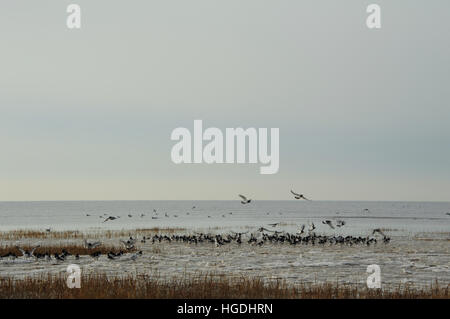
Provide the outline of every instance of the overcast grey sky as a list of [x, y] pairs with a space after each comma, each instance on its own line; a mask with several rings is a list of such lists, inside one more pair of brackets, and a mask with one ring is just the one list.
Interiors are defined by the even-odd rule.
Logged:
[[[2, 0], [0, 9], [0, 200], [137, 199], [234, 199], [237, 193], [245, 193], [256, 199], [290, 199], [289, 189], [293, 188], [315, 199], [332, 200], [450, 200], [450, 2], [446, 0], [346, 1], [324, 0], [170, 0], [120, 0], [48, 0], [32, 1]], [[280, 127], [280, 171], [274, 175], [259, 175], [259, 165], [174, 165], [170, 158], [172, 129], [180, 126], [192, 129], [193, 119], [202, 119], [205, 127]], [[369, 3], [381, 4], [382, 30], [370, 30], [365, 26], [366, 8]], [[82, 7], [82, 30], [69, 30], [66, 26], [66, 6], [75, 2]]]

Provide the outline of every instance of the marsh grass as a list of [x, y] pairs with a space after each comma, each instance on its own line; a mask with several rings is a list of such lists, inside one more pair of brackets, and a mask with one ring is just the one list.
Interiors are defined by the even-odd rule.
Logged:
[[[82, 245], [68, 244], [67, 245], [61, 244], [62, 245], [56, 244], [58, 245], [52, 245], [37, 247], [33, 254], [43, 254], [48, 252], [52, 255], [56, 253], [61, 254], [63, 249], [69, 253], [73, 255], [79, 254], [80, 255], [88, 255], [94, 252], [101, 252], [102, 254], [106, 254], [111, 251], [115, 253], [122, 251], [135, 251], [135, 249], [130, 250], [126, 250], [122, 247], [113, 246], [107, 245], [102, 245], [92, 249], [89, 249]], [[14, 253], [18, 256], [22, 256], [22, 254], [18, 248], [14, 245], [7, 246], [0, 246], [0, 257], [10, 252]], [[24, 245], [19, 247], [28, 251], [32, 250], [34, 246]]]
[[258, 298], [283, 298], [290, 299], [294, 298], [315, 299], [350, 299], [357, 298], [361, 299], [384, 298], [394, 299], [427, 298], [439, 298], [449, 299], [449, 286], [439, 286], [437, 283], [424, 288], [413, 288], [407, 285], [400, 285], [392, 290], [368, 289], [361, 285], [339, 285], [335, 283], [313, 284], [303, 284], [296, 286], [291, 286], [282, 281], [266, 282], [258, 278], [236, 277], [208, 274], [186, 275], [182, 278], [164, 279], [158, 276], [141, 275], [117, 277], [110, 277], [103, 274], [93, 274], [81, 276], [81, 289], [69, 289], [66, 285], [66, 276], [61, 275], [44, 275], [37, 277], [27, 277], [22, 279], [0, 278], [0, 298], [41, 298], [60, 299], [81, 298], [85, 299], [110, 298], [147, 298], [198, 299], [211, 298], [216, 299], [245, 298], [253, 299]]
[[164, 232], [170, 234], [181, 231], [185, 231], [187, 229], [174, 227], [164, 228], [155, 227], [151, 228], [141, 228], [130, 230], [98, 230], [82, 232], [83, 231], [44, 231], [24, 229], [6, 231], [0, 232], [0, 240], [10, 240], [33, 239], [83, 239], [87, 238], [92, 239], [98, 239], [100, 238], [105, 239], [128, 237], [131, 235], [136, 236], [142, 236]]

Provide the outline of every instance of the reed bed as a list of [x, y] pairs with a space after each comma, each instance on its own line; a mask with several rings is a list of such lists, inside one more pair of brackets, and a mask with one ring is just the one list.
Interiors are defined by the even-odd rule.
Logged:
[[67, 288], [65, 275], [44, 275], [19, 279], [7, 278], [0, 278], [0, 298], [23, 298], [70, 299], [74, 298], [89, 299], [118, 298], [122, 299], [135, 298], [178, 299], [201, 299], [208, 298], [217, 299], [246, 298], [253, 299], [257, 298], [310, 299], [371, 299], [375, 298], [386, 299], [436, 298], [443, 299], [449, 299], [449, 286], [439, 286], [437, 283], [424, 288], [413, 288], [407, 285], [401, 285], [394, 289], [387, 290], [379, 289], [369, 289], [362, 285], [341, 285], [328, 283], [318, 284], [302, 284], [298, 286], [289, 286], [284, 281], [266, 282], [258, 278], [253, 278], [218, 276], [210, 274], [200, 275], [186, 275], [182, 278], [162, 279], [158, 276], [141, 275], [118, 277], [110, 277], [104, 274], [95, 274], [83, 275], [81, 279], [81, 288]]
[[45, 231], [21, 229], [0, 232], [0, 240], [11, 240], [34, 239], [82, 239], [86, 238], [95, 239], [107, 239], [133, 236], [138, 235], [146, 235], [158, 233], [166, 233], [170, 234], [187, 230], [184, 228], [178, 228], [174, 227], [164, 228], [154, 227], [152, 228], [141, 228], [130, 230], [94, 230], [82, 232], [83, 231]]
[[[73, 255], [88, 255], [94, 252], [101, 252], [102, 254], [106, 254], [109, 252], [119, 253], [121, 250], [130, 252], [136, 249], [126, 250], [122, 247], [120, 247], [109, 245], [101, 245], [95, 248], [90, 249], [82, 245], [70, 244], [65, 245], [61, 244], [62, 245], [52, 245], [37, 247], [33, 254], [44, 254], [48, 252], [50, 254], [61, 254], [64, 249], [69, 253]], [[22, 256], [21, 251], [17, 247], [12, 245], [11, 246], [5, 245], [7, 246], [0, 246], [0, 256], [4, 256], [6, 254], [10, 252], [15, 254], [18, 256]], [[19, 247], [24, 250], [31, 251], [34, 246], [24, 245]]]

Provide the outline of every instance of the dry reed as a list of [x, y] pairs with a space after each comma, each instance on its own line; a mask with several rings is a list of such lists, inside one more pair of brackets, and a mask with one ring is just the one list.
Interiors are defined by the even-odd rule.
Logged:
[[82, 232], [83, 231], [45, 231], [21, 229], [0, 232], [0, 240], [11, 240], [34, 239], [83, 239], [85, 238], [96, 239], [100, 238], [105, 239], [128, 237], [131, 235], [136, 236], [143, 236], [162, 232], [170, 234], [181, 231], [185, 231], [185, 228], [164, 228], [154, 227], [152, 228], [141, 228], [130, 230], [98, 230]]
[[[100, 252], [103, 254], [110, 252], [118, 253], [122, 250], [123, 251], [135, 251], [135, 249], [127, 250], [122, 247], [111, 246], [107, 245], [101, 245], [95, 248], [90, 249], [82, 245], [69, 244], [65, 245], [61, 244], [62, 245], [52, 245], [37, 247], [33, 254], [43, 254], [48, 253], [52, 255], [56, 253], [61, 254], [64, 248], [64, 250], [73, 255], [88, 255], [94, 252]], [[15, 254], [17, 256], [22, 256], [21, 251], [15, 246], [7, 246], [0, 246], [0, 256], [4, 256], [10, 252]], [[19, 247], [25, 251], [30, 251], [34, 248], [28, 245], [24, 245]]]
[[82, 275], [80, 290], [76, 288], [70, 289], [66, 287], [66, 277], [62, 275], [45, 275], [38, 277], [29, 277], [21, 279], [5, 278], [0, 278], [0, 298], [42, 298], [61, 299], [80, 298], [84, 299], [111, 298], [137, 298], [198, 299], [209, 298], [216, 299], [245, 298], [253, 299], [258, 298], [311, 299], [339, 299], [358, 298], [362, 299], [383, 298], [393, 299], [428, 298], [439, 298], [449, 299], [449, 286], [439, 286], [437, 283], [424, 288], [413, 288], [407, 285], [400, 285], [396, 288], [388, 290], [376, 289], [368, 289], [361, 285], [342, 285], [326, 283], [322, 284], [303, 284], [296, 286], [291, 286], [282, 281], [266, 282], [258, 278], [253, 278], [218, 276], [210, 274], [185, 276], [184, 278], [162, 279], [157, 276], [142, 275], [118, 277], [109, 277], [104, 274]]

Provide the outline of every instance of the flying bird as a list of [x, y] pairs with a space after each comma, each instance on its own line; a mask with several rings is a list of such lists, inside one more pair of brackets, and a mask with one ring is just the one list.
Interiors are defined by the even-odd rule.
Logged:
[[345, 225], [347, 223], [345, 221], [341, 220], [337, 220], [336, 226], [339, 227], [341, 227]]
[[274, 223], [272, 224], [268, 224], [269, 226], [274, 227], [275, 227], [281, 223]]
[[272, 231], [267, 229], [263, 227], [261, 227], [256, 231], [261, 232], [267, 231], [270, 232], [274, 232], [276, 231]]
[[104, 220], [103, 223], [110, 220], [114, 220], [120, 217], [109, 216], [109, 217]]
[[34, 252], [39, 246], [40, 248], [40, 245], [36, 245], [38, 246], [33, 247], [31, 251], [28, 251], [23, 249], [18, 246], [15, 247], [22, 253], [23, 257], [27, 258], [32, 257], [34, 257]]
[[243, 195], [239, 194], [238, 196], [242, 198], [242, 199], [241, 203], [243, 204], [247, 204], [251, 202], [251, 199], [246, 199], [248, 198]]
[[101, 245], [101, 242], [98, 242], [90, 243], [86, 240], [83, 242], [85, 242], [85, 246], [89, 249], [92, 249], [97, 247]]
[[305, 225], [303, 224], [300, 228], [300, 229], [299, 233], [302, 234], [304, 233]]
[[294, 196], [295, 199], [299, 199], [310, 200], [307, 198], [303, 196], [305, 195], [301, 194], [295, 193], [292, 189], [291, 192]]
[[330, 220], [326, 220], [321, 222], [324, 224], [327, 224], [330, 228], [335, 229], [335, 228]]

